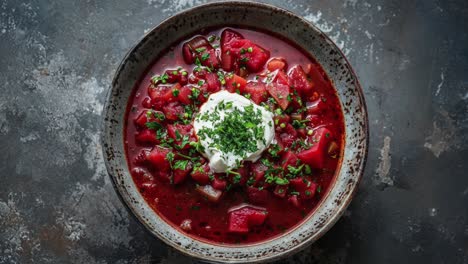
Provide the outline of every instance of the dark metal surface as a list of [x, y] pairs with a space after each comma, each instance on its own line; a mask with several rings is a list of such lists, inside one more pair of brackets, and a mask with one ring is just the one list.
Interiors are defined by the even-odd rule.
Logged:
[[[132, 1], [41, 1], [27, 2], [2, 0], [0, 4], [0, 129], [1, 162], [0, 167], [0, 263], [192, 263], [190, 259], [178, 254], [150, 235], [129, 215], [117, 197], [106, 174], [99, 143], [99, 123], [103, 100], [118, 62], [145, 31], [172, 14], [199, 2], [195, 0], [161, 1], [149, 0], [136, 3]], [[311, 247], [280, 263], [468, 263], [468, 31], [465, 26], [468, 15], [468, 1], [370, 1], [348, 0], [344, 1], [274, 1], [270, 2], [301, 15], [321, 28], [343, 48], [361, 81], [368, 106], [371, 136], [368, 165], [358, 193], [345, 215], [327, 234]]]

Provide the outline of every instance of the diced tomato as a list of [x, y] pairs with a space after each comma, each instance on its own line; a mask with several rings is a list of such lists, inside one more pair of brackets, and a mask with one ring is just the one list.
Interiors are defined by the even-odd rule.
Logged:
[[249, 94], [250, 94], [251, 100], [257, 104], [267, 101], [268, 97], [267, 89], [265, 84], [260, 82], [248, 82], [245, 87], [245, 92]]
[[250, 202], [254, 204], [264, 204], [268, 202], [269, 198], [269, 191], [265, 189], [261, 189], [254, 187], [247, 186], [247, 193], [249, 201]]
[[[193, 141], [197, 141], [196, 137], [194, 136], [193, 129], [192, 125], [188, 124], [189, 125], [179, 124], [168, 124], [167, 127], [168, 136], [172, 138], [177, 145], [182, 149], [186, 149], [190, 148], [190, 146], [189, 142]], [[185, 141], [183, 147], [181, 144], [183, 143], [185, 137], [188, 141]]]
[[298, 159], [296, 155], [291, 151], [286, 151], [282, 156], [282, 167], [284, 170], [288, 169], [288, 166], [296, 167], [297, 164], [299, 160]]
[[185, 168], [186, 169], [180, 169], [178, 168], [173, 170], [173, 184], [177, 184], [181, 183], [186, 179], [187, 175], [191, 172], [192, 168], [192, 166], [191, 162], [188, 162]]
[[235, 74], [229, 74], [225, 76], [226, 85], [225, 83], [226, 90], [232, 93], [234, 93], [239, 92], [240, 94], [244, 93], [247, 82], [245, 79]]
[[195, 190], [210, 201], [213, 202], [218, 202], [223, 192], [219, 190], [215, 189], [210, 185], [206, 185], [202, 186], [197, 186]]
[[313, 83], [308, 77], [301, 66], [297, 65], [290, 70], [288, 76], [289, 76], [290, 84], [296, 89], [298, 93], [304, 96], [310, 96], [313, 91], [314, 84]]
[[276, 70], [286, 70], [287, 68], [287, 63], [285, 59], [283, 58], [274, 58], [270, 59], [267, 65], [267, 69], [271, 72], [272, 72]]
[[204, 185], [209, 183], [210, 181], [210, 169], [208, 165], [209, 164], [203, 164], [203, 165], [198, 167], [194, 167], [190, 175], [197, 183], [202, 184]]
[[171, 152], [169, 149], [158, 146], [155, 146], [148, 155], [148, 160], [154, 167], [160, 171], [169, 171], [170, 169], [170, 164], [167, 158], [168, 153]]
[[180, 103], [176, 102], [170, 102], [170, 103], [164, 106], [163, 107], [162, 109], [167, 119], [170, 120], [176, 121], [177, 120], [184, 114], [184, 108]]
[[262, 225], [265, 221], [268, 214], [265, 208], [251, 205], [247, 204], [243, 204], [229, 209], [229, 216], [228, 231], [234, 233], [247, 233], [250, 227], [255, 226]]
[[325, 156], [328, 144], [330, 140], [331, 134], [327, 128], [322, 127], [317, 129], [314, 133], [309, 139], [313, 144], [311, 148], [303, 151], [297, 154], [297, 157], [303, 162], [309, 165], [314, 168], [320, 169], [324, 167]]
[[140, 143], [157, 144], [159, 143], [159, 141], [156, 136], [156, 131], [154, 130], [148, 129], [144, 129], [136, 133], [135, 137], [136, 141]]
[[207, 73], [205, 78], [208, 86], [208, 92], [213, 93], [218, 92], [221, 88], [221, 84], [216, 73]]
[[287, 96], [290, 94], [290, 89], [288, 85], [286, 85], [278, 83], [271, 83], [266, 86], [266, 88], [269, 93], [277, 102], [281, 109], [286, 110], [286, 109], [289, 105], [290, 101], [290, 97]]

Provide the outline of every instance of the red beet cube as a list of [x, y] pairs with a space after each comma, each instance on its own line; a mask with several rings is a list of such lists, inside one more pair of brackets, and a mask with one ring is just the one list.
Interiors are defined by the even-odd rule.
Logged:
[[326, 149], [331, 137], [331, 132], [326, 128], [322, 127], [317, 129], [314, 133], [308, 140], [314, 143], [311, 148], [303, 151], [297, 154], [297, 157], [303, 162], [309, 165], [314, 168], [320, 169], [324, 167], [325, 156], [326, 154]]

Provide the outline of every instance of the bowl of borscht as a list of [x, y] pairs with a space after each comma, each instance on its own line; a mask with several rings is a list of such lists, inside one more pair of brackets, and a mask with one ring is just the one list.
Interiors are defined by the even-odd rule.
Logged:
[[200, 260], [219, 263], [264, 262], [287, 256], [314, 242], [332, 227], [346, 209], [356, 191], [364, 170], [368, 146], [368, 121], [363, 93], [356, 76], [342, 52], [325, 34], [301, 17], [290, 12], [267, 4], [229, 1], [212, 3], [195, 7], [167, 19], [147, 33], [127, 54], [117, 69], [104, 107], [102, 127], [102, 142], [107, 170], [121, 199], [136, 218], [155, 236], [179, 251]]

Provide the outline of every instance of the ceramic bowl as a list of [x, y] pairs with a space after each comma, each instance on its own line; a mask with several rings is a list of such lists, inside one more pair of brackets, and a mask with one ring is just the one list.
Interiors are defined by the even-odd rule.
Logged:
[[[282, 9], [270, 5], [247, 2], [218, 2], [195, 7], [168, 18], [145, 35], [127, 54], [116, 71], [105, 105], [103, 114], [102, 133], [103, 151], [108, 172], [120, 197], [130, 210], [151, 233], [169, 245], [185, 254], [204, 261], [233, 263], [246, 262], [253, 263], [269, 261], [290, 255], [314, 242], [332, 227], [346, 209], [356, 191], [364, 170], [368, 146], [368, 124], [366, 107], [362, 91], [356, 76], [342, 52], [324, 33], [301, 17]], [[250, 245], [230, 246], [214, 244], [198, 241], [173, 228], [150, 208], [138, 191], [129, 172], [125, 155], [123, 137], [126, 107], [133, 88], [149, 66], [171, 45], [205, 28], [228, 25], [255, 28], [276, 33], [294, 42], [312, 55], [321, 64], [333, 83], [340, 100], [345, 120], [345, 147], [341, 165], [327, 195], [322, 200], [314, 212], [295, 228], [276, 238]]]

